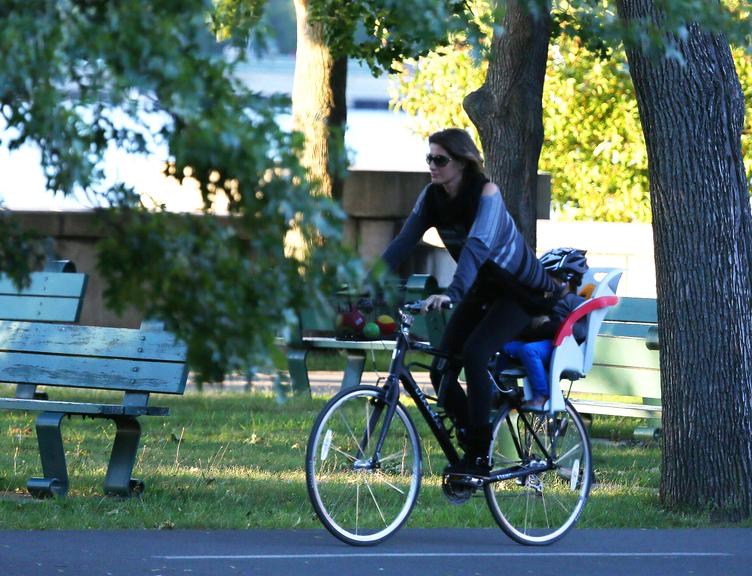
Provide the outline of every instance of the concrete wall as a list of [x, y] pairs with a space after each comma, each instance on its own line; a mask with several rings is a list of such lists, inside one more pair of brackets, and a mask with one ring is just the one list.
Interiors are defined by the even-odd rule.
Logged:
[[351, 172], [345, 181], [343, 193], [343, 207], [348, 216], [344, 232], [346, 242], [357, 249], [361, 257], [368, 261], [380, 255], [391, 239], [398, 233], [404, 219], [410, 212], [420, 192], [430, 180], [427, 172]]
[[24, 226], [42, 235], [53, 239], [53, 249], [56, 257], [73, 260], [78, 272], [89, 274], [86, 296], [84, 300], [80, 322], [85, 325], [120, 327], [139, 327], [143, 316], [136, 310], [130, 310], [120, 317], [105, 307], [103, 297], [105, 286], [96, 269], [97, 256], [95, 245], [104, 235], [97, 225], [95, 215], [91, 212], [55, 212], [29, 211], [27, 212], [14, 212], [14, 218], [18, 219]]
[[[615, 266], [626, 269], [619, 291], [622, 295], [654, 297], [656, 289], [651, 225], [593, 222], [564, 223], [541, 219], [538, 223], [538, 252], [558, 246], [572, 246], [588, 250], [588, 258], [591, 266]], [[379, 255], [398, 232], [404, 219], [409, 213], [420, 191], [428, 181], [428, 173], [354, 172], [347, 180], [343, 197], [343, 206], [349, 217], [345, 227], [346, 240], [357, 249], [362, 257], [369, 260]], [[78, 270], [89, 275], [89, 284], [80, 322], [87, 325], [138, 327], [141, 321], [141, 314], [132, 309], [120, 317], [105, 308], [103, 300], [104, 285], [96, 270], [96, 244], [103, 236], [92, 212], [15, 212], [14, 216], [27, 227], [53, 240], [54, 251], [58, 257], [73, 260]], [[434, 274], [443, 286], [450, 282], [455, 265], [445, 250], [422, 242], [413, 258], [405, 264], [400, 273], [422, 272]], [[550, 180], [543, 176], [542, 186], [550, 186]], [[539, 209], [547, 215], [545, 200]]]

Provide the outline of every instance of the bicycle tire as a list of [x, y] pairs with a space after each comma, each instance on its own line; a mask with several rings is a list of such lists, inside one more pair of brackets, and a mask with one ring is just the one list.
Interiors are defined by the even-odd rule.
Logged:
[[547, 545], [559, 540], [576, 524], [587, 502], [592, 480], [592, 461], [590, 441], [582, 419], [572, 405], [567, 401], [565, 410], [552, 417], [547, 414], [519, 413], [514, 410], [506, 410], [494, 423], [491, 451], [495, 469], [522, 466], [536, 459], [545, 459], [542, 451], [535, 441], [530, 430], [522, 422], [520, 416], [527, 418], [546, 450], [551, 450], [554, 437], [558, 435], [556, 446], [556, 468], [486, 485], [484, 489], [489, 508], [497, 523], [508, 536], [519, 543], [527, 545]]
[[383, 389], [372, 386], [361, 386], [338, 393], [328, 402], [315, 421], [309, 439], [306, 455], [306, 481], [309, 497], [317, 516], [330, 533], [348, 544], [360, 546], [377, 544], [395, 533], [409, 517], [418, 495], [421, 479], [421, 446], [417, 431], [405, 408], [398, 403], [381, 452], [381, 456], [374, 466], [368, 466], [386, 411], [383, 402]]

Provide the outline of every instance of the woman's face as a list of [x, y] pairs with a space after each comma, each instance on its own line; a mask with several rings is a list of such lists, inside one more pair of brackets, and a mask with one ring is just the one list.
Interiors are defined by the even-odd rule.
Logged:
[[464, 161], [452, 158], [448, 152], [440, 144], [430, 143], [430, 152], [427, 159], [432, 183], [444, 185], [458, 185], [461, 180], [464, 167]]

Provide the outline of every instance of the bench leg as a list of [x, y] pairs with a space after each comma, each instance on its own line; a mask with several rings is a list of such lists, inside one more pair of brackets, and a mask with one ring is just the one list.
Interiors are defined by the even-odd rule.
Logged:
[[16, 398], [33, 399], [40, 399], [45, 400], [49, 398], [46, 392], [37, 392], [37, 386], [33, 384], [18, 384], [16, 387]]
[[104, 484], [104, 492], [108, 495], [128, 497], [142, 493], [144, 488], [144, 483], [131, 477], [137, 454], [141, 432], [140, 425], [137, 418], [122, 416], [110, 418], [115, 422], [117, 428], [112, 451]]
[[365, 351], [359, 350], [354, 350], [352, 351], [348, 351], [347, 358], [347, 363], [342, 383], [342, 389], [360, 385], [365, 365], [366, 356], [365, 355]]
[[68, 480], [67, 467], [61, 432], [61, 422], [65, 414], [61, 413], [43, 412], [36, 418], [36, 429], [40, 456], [44, 478], [32, 478], [28, 480], [27, 487], [31, 495], [37, 498], [46, 498], [55, 496], [64, 497], [68, 489]]
[[[633, 435], [634, 439], [648, 441], [654, 440], [656, 441], [661, 437], [662, 429], [662, 420], [660, 416], [656, 418], [650, 418], [646, 419], [645, 426], [636, 427], [633, 431]], [[644, 405], [661, 406], [661, 399], [657, 398], [651, 398], [643, 397], [642, 401]]]
[[304, 394], [308, 396], [311, 394], [306, 361], [309, 350], [304, 348], [289, 348], [287, 352], [288, 370], [289, 370], [293, 393], [296, 395]]

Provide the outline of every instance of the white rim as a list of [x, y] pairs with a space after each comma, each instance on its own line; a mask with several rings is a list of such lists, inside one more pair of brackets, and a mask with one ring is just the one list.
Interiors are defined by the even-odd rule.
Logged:
[[313, 445], [314, 451], [312, 462], [314, 480], [312, 484], [318, 508], [327, 519], [329, 526], [333, 527], [338, 533], [351, 540], [364, 543], [378, 541], [388, 536], [398, 528], [410, 512], [415, 501], [421, 478], [421, 459], [420, 448], [416, 432], [401, 405], [397, 405], [395, 416], [399, 417], [410, 436], [413, 447], [412, 451], [414, 459], [413, 472], [409, 490], [402, 508], [397, 516], [388, 526], [376, 533], [365, 535], [353, 533], [345, 529], [331, 517], [319, 494], [318, 483], [315, 479], [318, 471], [316, 453], [320, 444], [321, 431], [325, 429], [327, 423], [336, 409], [346, 401], [356, 397], [377, 397], [378, 392], [370, 390], [365, 390], [343, 395], [335, 404], [331, 406], [327, 412], [326, 418], [321, 421], [318, 427]]
[[[496, 497], [491, 498], [493, 508], [504, 525], [521, 540], [530, 543], [547, 543], [555, 540], [568, 531], [577, 521], [583, 510], [586, 503], [589, 492], [592, 474], [588, 474], [587, 479], [587, 485], [584, 484], [576, 503], [571, 513], [566, 522], [553, 532], [548, 533], [544, 536], [536, 536], [523, 532], [518, 529], [508, 521], [506, 516], [499, 507]], [[587, 435], [581, 427], [579, 420], [571, 417], [568, 406], [566, 412], [572, 422], [578, 430], [578, 437], [587, 439]], [[590, 470], [590, 454], [589, 450], [583, 448], [584, 465], [583, 469]], [[494, 435], [494, 445], [490, 448], [494, 450], [499, 428], [506, 425], [506, 418], [498, 422]], [[488, 490], [493, 491], [493, 484], [487, 486]]]

